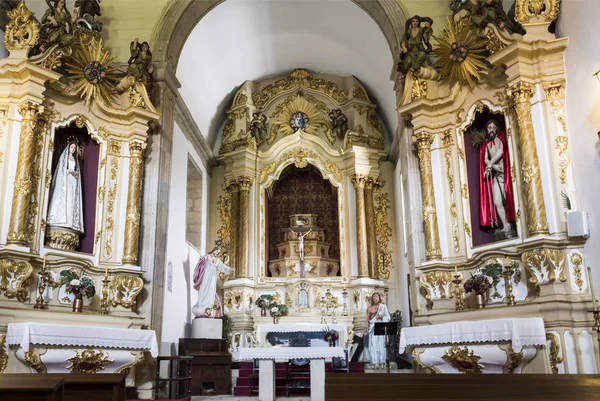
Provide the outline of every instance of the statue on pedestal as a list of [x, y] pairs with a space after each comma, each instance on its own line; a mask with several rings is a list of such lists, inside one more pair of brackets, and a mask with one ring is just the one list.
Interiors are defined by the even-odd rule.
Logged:
[[206, 255], [202, 257], [198, 263], [194, 272], [194, 289], [198, 291], [198, 296], [197, 303], [192, 307], [192, 311], [196, 318], [204, 317], [209, 318], [222, 317], [222, 305], [216, 290], [217, 284], [217, 280], [219, 273], [230, 274], [231, 268], [223, 263], [219, 258], [221, 247], [220, 242], [217, 242], [215, 247]]
[[50, 203], [48, 213], [47, 222], [48, 226], [60, 227], [72, 230], [80, 234], [84, 233], [81, 173], [81, 167], [82, 149], [75, 138], [69, 138], [67, 145], [62, 152], [53, 176], [50, 192]]
[[381, 302], [381, 297], [379, 293], [376, 292], [371, 295], [371, 304], [367, 309], [367, 317], [368, 325], [365, 329], [363, 337], [367, 337], [366, 354], [367, 359], [373, 364], [382, 364], [386, 362], [386, 357], [385, 336], [374, 336], [374, 329], [375, 323], [382, 322], [389, 322], [391, 318], [386, 305]]
[[309, 309], [310, 307], [309, 296], [307, 288], [307, 283], [303, 282], [300, 285], [300, 289], [298, 293], [298, 309]]

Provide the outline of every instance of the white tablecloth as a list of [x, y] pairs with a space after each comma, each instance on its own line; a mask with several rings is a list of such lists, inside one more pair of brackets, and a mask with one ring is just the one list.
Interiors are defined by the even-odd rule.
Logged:
[[400, 354], [408, 347], [445, 344], [464, 344], [486, 342], [510, 341], [515, 352], [520, 352], [523, 347], [534, 346], [546, 346], [546, 336], [544, 323], [542, 318], [517, 318], [513, 319], [505, 319], [474, 321], [462, 321], [436, 325], [402, 328], [400, 343]]
[[239, 359], [242, 360], [267, 359], [320, 359], [336, 357], [345, 357], [344, 348], [340, 347], [290, 347], [268, 348], [264, 348], [240, 348], [239, 353]]
[[8, 327], [6, 341], [7, 345], [19, 345], [27, 353], [30, 349], [30, 344], [34, 344], [58, 346], [71, 346], [141, 350], [149, 351], [153, 357], [158, 356], [158, 346], [154, 330], [143, 330], [125, 329], [96, 326], [77, 326], [36, 323], [10, 323]]

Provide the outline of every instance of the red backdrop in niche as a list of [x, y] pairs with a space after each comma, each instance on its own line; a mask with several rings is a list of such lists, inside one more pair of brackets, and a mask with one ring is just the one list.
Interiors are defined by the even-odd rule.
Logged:
[[75, 137], [83, 147], [83, 158], [81, 162], [81, 177], [82, 193], [84, 234], [80, 236], [80, 242], [75, 251], [93, 254], [94, 250], [96, 206], [100, 147], [90, 136], [86, 128], [78, 128], [73, 122], [70, 126], [63, 128], [57, 129], [55, 133], [53, 158], [52, 165], [52, 175], [54, 178], [54, 172], [56, 168], [60, 157], [65, 147], [69, 138]]
[[275, 187], [272, 194], [267, 203], [268, 207], [267, 219], [269, 259], [275, 259], [279, 257], [276, 245], [283, 241], [282, 229], [290, 227], [290, 221], [289, 216], [293, 214], [317, 214], [317, 225], [324, 230], [325, 242], [331, 243], [330, 255], [331, 259], [339, 259], [339, 232], [337, 188], [333, 187], [328, 180], [323, 179], [320, 173], [312, 167], [301, 169], [290, 166], [283, 172], [280, 179], [274, 183]]

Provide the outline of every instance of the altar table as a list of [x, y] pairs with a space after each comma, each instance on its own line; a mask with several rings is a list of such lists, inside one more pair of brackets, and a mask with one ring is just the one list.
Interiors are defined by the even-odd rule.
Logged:
[[[153, 358], [158, 356], [158, 347], [155, 332], [151, 330], [140, 330], [104, 327], [100, 326], [76, 326], [27, 322], [29, 323], [12, 323], [8, 325], [6, 340], [9, 356], [6, 373], [74, 373], [78, 372], [91, 373], [116, 373], [127, 372], [143, 359], [144, 352], [149, 352]], [[133, 380], [128, 380], [128, 385], [133, 385]]]
[[[257, 324], [257, 336], [260, 347], [264, 347], [269, 346], [265, 339], [266, 333], [296, 333], [300, 332], [313, 333], [323, 332], [323, 337], [325, 333], [330, 330], [336, 330], [339, 334], [339, 338], [337, 344], [341, 346], [345, 346], [347, 341], [347, 326], [344, 324], [325, 324], [303, 323], [296, 323], [292, 324]], [[323, 338], [321, 346], [328, 346], [327, 341], [326, 343]]]
[[412, 348], [415, 361], [423, 367], [428, 368], [438, 373], [521, 373], [526, 364], [536, 359], [538, 363], [532, 365], [531, 373], [549, 373], [549, 364], [546, 350], [537, 359], [539, 351], [544, 349], [547, 342], [543, 318], [517, 318], [475, 321], [463, 321], [434, 325], [402, 328], [399, 346], [401, 354], [408, 348]]
[[302, 359], [310, 359], [310, 382], [311, 387], [310, 392], [312, 401], [325, 401], [325, 358], [345, 357], [345, 352], [343, 347], [281, 347], [279, 348], [241, 348], [239, 352], [239, 360], [259, 360], [259, 400], [264, 401], [275, 401], [275, 375], [274, 364], [275, 360]]

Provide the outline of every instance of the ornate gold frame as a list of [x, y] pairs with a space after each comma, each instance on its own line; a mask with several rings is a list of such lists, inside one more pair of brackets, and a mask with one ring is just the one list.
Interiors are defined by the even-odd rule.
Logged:
[[[268, 278], [265, 276], [266, 270], [265, 262], [266, 242], [265, 237], [266, 233], [265, 212], [265, 191], [278, 179], [285, 168], [292, 164], [300, 168], [306, 167], [309, 164], [317, 168], [321, 173], [324, 179], [328, 179], [331, 183], [338, 191], [338, 222], [340, 234], [340, 255], [344, 254], [344, 248], [343, 202], [344, 186], [342, 173], [335, 164], [326, 162], [320, 155], [311, 150], [307, 150], [301, 147], [297, 147], [281, 156], [277, 161], [265, 166], [260, 173], [259, 187], [260, 195], [260, 251], [259, 255], [260, 259], [258, 266], [260, 271], [258, 275], [260, 282], [281, 280], [276, 278]], [[348, 281], [348, 274], [345, 264], [344, 259], [340, 258], [341, 281]]]

